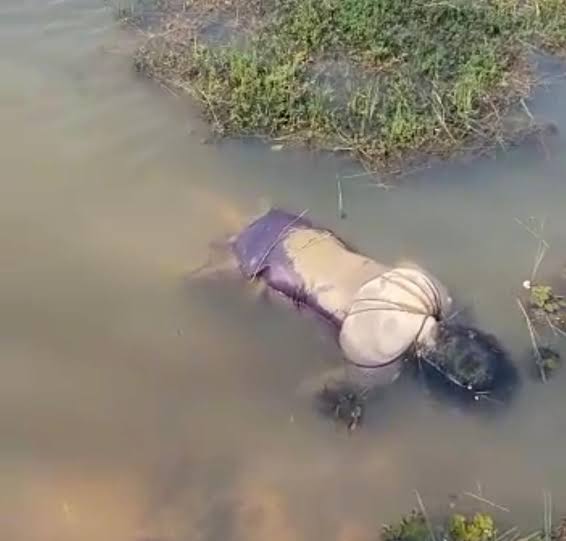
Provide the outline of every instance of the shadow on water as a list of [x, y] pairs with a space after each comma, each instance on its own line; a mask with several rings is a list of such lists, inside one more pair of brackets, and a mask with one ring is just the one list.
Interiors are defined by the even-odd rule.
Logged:
[[[525, 524], [538, 519], [541, 488], [551, 490], [557, 503], [566, 501], [563, 372], [545, 388], [525, 377], [510, 409], [490, 422], [434, 399], [409, 378], [379, 396], [362, 429], [350, 435], [324, 420], [296, 394], [302, 381], [336, 365], [341, 360], [333, 340], [317, 324], [284, 307], [262, 300], [255, 289], [235, 280], [187, 288], [182, 277], [206, 258], [209, 242], [226, 234], [241, 217], [257, 210], [261, 198], [298, 212], [302, 209], [385, 264], [409, 258], [431, 269], [473, 312], [479, 326], [497, 335], [524, 375], [529, 339], [515, 300], [531, 269], [536, 243], [515, 220], [546, 216], [545, 237], [552, 247], [544, 264], [553, 269], [565, 263], [566, 223], [565, 140], [561, 134], [541, 145], [518, 148], [495, 159], [433, 167], [385, 191], [358, 177], [343, 181], [346, 221], [337, 217], [336, 174], [356, 171], [350, 164], [327, 157], [291, 151], [271, 152], [258, 145], [225, 142], [217, 146], [199, 144], [205, 129], [190, 106], [137, 79], [121, 46], [125, 37], [98, 0], [4, 0], [0, 7], [0, 155], [3, 173], [0, 182], [1, 303], [0, 462], [0, 536], [4, 539], [45, 540], [333, 540], [348, 541], [373, 539], [380, 525], [413, 507], [416, 487], [432, 510], [441, 512], [448, 504], [447, 495], [473, 490], [479, 480], [490, 497], [512, 509]], [[529, 106], [534, 113], [566, 130], [566, 85], [557, 82]]]

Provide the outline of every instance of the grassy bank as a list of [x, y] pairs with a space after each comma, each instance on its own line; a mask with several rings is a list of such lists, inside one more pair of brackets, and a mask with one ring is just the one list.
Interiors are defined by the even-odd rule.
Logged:
[[170, 0], [163, 6], [162, 27], [139, 52], [135, 63], [140, 70], [172, 87], [191, 93], [202, 105], [215, 130], [221, 134], [285, 139], [351, 152], [371, 166], [386, 166], [423, 155], [442, 154], [512, 141], [527, 125], [510, 121], [509, 111], [520, 110], [527, 114], [524, 98], [531, 93], [533, 78], [528, 59], [533, 48], [560, 53], [566, 51], [566, 3], [562, 0], [261, 0], [234, 0], [225, 3], [214, 0]]

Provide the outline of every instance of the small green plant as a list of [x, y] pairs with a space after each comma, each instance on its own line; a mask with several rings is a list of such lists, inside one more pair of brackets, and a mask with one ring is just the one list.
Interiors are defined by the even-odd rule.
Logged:
[[381, 537], [382, 541], [430, 541], [430, 534], [425, 517], [422, 513], [414, 511], [408, 515], [403, 516], [400, 522], [394, 525], [387, 525], [383, 527]]
[[564, 300], [555, 295], [551, 286], [545, 285], [534, 285], [531, 289], [531, 293], [530, 300], [532, 305], [536, 308], [540, 309], [549, 314], [554, 314], [564, 307]]
[[495, 539], [497, 532], [493, 519], [490, 515], [483, 513], [477, 513], [471, 518], [466, 518], [465, 516], [458, 514], [453, 515], [450, 520], [449, 531], [451, 541], [491, 541]]

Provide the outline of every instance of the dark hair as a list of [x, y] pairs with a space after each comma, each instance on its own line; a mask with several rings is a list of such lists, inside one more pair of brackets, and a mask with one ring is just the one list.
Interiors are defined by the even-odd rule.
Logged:
[[518, 381], [518, 374], [506, 352], [495, 337], [477, 329], [458, 324], [440, 323], [434, 345], [419, 352], [420, 367], [428, 387], [434, 392], [466, 402], [509, 402]]

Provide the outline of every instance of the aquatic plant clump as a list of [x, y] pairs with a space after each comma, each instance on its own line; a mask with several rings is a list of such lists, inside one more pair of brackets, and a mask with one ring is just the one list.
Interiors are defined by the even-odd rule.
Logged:
[[541, 380], [545, 382], [555, 375], [562, 364], [559, 344], [566, 336], [566, 299], [561, 295], [557, 294], [552, 286], [544, 284], [529, 284], [529, 295], [527, 301], [527, 308], [523, 310], [531, 335], [534, 365]]
[[497, 536], [497, 531], [493, 517], [486, 513], [477, 513], [470, 517], [459, 514], [455, 514], [448, 517], [447, 523], [439, 526], [428, 523], [426, 516], [421, 512], [414, 511], [402, 517], [399, 523], [382, 527], [381, 541], [432, 541], [437, 537], [446, 541], [493, 541]]
[[402, 517], [398, 524], [390, 525], [385, 525], [381, 531], [381, 541], [430, 541], [431, 537], [425, 516], [420, 512], [413, 511], [409, 514]]
[[338, 422], [346, 426], [348, 430], [353, 431], [360, 425], [363, 420], [364, 410], [364, 401], [359, 390], [348, 384], [335, 384], [333, 385], [326, 385], [317, 396], [317, 405], [320, 412], [327, 417], [331, 417]]
[[542, 371], [544, 375], [544, 379], [547, 380], [551, 378], [561, 366], [562, 362], [560, 354], [555, 349], [548, 347], [540, 347], [538, 350], [539, 356], [535, 358], [539, 371]]
[[451, 517], [449, 530], [451, 541], [491, 541], [495, 539], [497, 534], [493, 518], [489, 515], [484, 513], [477, 513], [471, 518], [466, 518], [465, 516], [457, 514]]
[[383, 526], [381, 533], [381, 541], [494, 541], [498, 539], [526, 540], [539, 541], [545, 540], [556, 541], [566, 541], [566, 518], [560, 518], [556, 525], [552, 523], [551, 517], [545, 518], [545, 522], [541, 527], [534, 525], [535, 530], [526, 536], [521, 534], [518, 527], [507, 528], [505, 533], [500, 534], [493, 515], [485, 512], [478, 512], [468, 515], [456, 513], [440, 518], [440, 522], [431, 520], [425, 514], [424, 504], [421, 504], [423, 511], [415, 511], [401, 518], [397, 524]]
[[[178, 10], [139, 52], [136, 61], [138, 69], [172, 86], [189, 92], [201, 102], [215, 129], [222, 134], [261, 136], [310, 142], [319, 146], [351, 151], [367, 163], [383, 165], [414, 154], [448, 152], [472, 145], [482, 146], [514, 136], [506, 117], [511, 107], [529, 94], [531, 82], [526, 60], [529, 44], [557, 52], [566, 51], [566, 3], [561, 0], [492, 0], [441, 2], [418, 0], [253, 0], [174, 2]], [[198, 25], [199, 17], [205, 17], [209, 24], [211, 11], [218, 15], [212, 24]]]
[[552, 287], [548, 285], [539, 284], [531, 286], [530, 291], [530, 297], [529, 302], [531, 311], [534, 315], [535, 319], [544, 323], [549, 323], [566, 332], [566, 300], [563, 296], [556, 294]]

